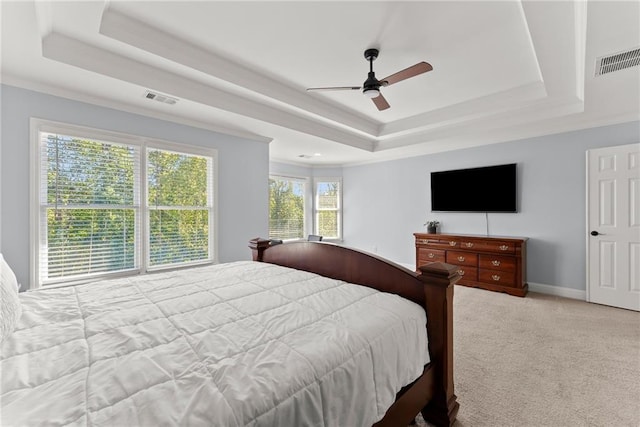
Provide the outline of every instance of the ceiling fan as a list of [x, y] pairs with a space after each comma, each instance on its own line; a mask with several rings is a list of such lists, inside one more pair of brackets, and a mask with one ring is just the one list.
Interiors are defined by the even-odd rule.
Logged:
[[389, 104], [381, 93], [380, 88], [396, 83], [432, 70], [433, 68], [428, 62], [421, 62], [380, 80], [377, 79], [373, 70], [373, 61], [378, 57], [379, 49], [366, 49], [363, 56], [370, 62], [370, 70], [367, 78], [362, 86], [327, 87], [307, 88], [307, 91], [328, 91], [351, 90], [358, 90], [362, 89], [364, 95], [372, 99], [373, 102], [380, 111], [390, 108]]

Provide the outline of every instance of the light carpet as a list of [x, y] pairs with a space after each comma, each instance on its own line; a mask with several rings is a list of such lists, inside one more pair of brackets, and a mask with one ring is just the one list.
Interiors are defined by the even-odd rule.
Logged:
[[[455, 425], [459, 427], [493, 426], [640, 426], [640, 313], [532, 292], [524, 298], [456, 285], [454, 300], [454, 367], [455, 389], [461, 407]], [[419, 416], [419, 425], [426, 425]]]

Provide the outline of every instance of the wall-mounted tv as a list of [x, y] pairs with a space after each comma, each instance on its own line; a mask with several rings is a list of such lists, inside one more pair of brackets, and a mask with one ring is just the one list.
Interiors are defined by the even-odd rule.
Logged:
[[455, 212], [517, 212], [516, 201], [516, 164], [506, 164], [493, 166], [435, 172], [431, 172], [431, 203], [432, 211]]

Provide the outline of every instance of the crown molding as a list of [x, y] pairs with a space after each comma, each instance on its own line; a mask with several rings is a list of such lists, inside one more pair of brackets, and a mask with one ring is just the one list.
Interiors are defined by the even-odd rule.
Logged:
[[239, 129], [213, 125], [212, 124], [178, 116], [174, 114], [169, 114], [117, 101], [109, 100], [102, 97], [94, 96], [68, 88], [23, 79], [12, 75], [2, 74], [1, 84], [38, 92], [50, 95], [121, 111], [192, 127], [198, 128], [222, 134], [268, 144], [274, 139]]

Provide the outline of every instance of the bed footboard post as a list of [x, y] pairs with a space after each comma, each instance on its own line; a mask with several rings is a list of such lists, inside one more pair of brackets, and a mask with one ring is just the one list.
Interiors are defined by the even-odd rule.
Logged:
[[435, 385], [433, 399], [421, 411], [425, 420], [438, 426], [450, 426], [454, 423], [459, 408], [454, 391], [453, 372], [453, 299], [454, 285], [460, 278], [456, 266], [438, 262], [419, 267], [421, 272], [418, 277], [425, 285], [425, 303], [428, 315], [427, 327], [430, 357], [433, 364]]
[[270, 246], [270, 239], [263, 239], [258, 237], [250, 240], [249, 243], [249, 247], [252, 251], [252, 257], [253, 261], [263, 262], [263, 254], [266, 249]]

